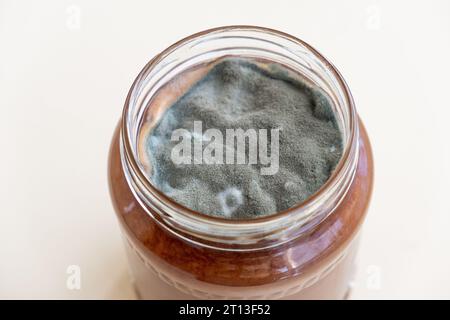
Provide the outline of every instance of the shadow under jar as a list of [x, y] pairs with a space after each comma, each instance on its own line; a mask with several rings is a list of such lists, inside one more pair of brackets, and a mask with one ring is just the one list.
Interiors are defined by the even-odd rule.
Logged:
[[[332, 64], [308, 44], [285, 33], [264, 28], [247, 26], [231, 26], [208, 30], [191, 36], [176, 43], [152, 59], [136, 78], [127, 97], [121, 121], [113, 137], [109, 159], [109, 173], [110, 192], [122, 231], [136, 291], [142, 299], [337, 299], [346, 298], [353, 272], [358, 235], [368, 207], [373, 183], [373, 161], [368, 137], [357, 115], [350, 92], [342, 77]], [[328, 181], [307, 200], [290, 209], [269, 216], [246, 220], [231, 220], [195, 212], [178, 204], [154, 187], [139, 159], [138, 150], [138, 136], [145, 115], [160, 112], [155, 106], [154, 99], [175, 76], [201, 65], [228, 56], [234, 56], [276, 62], [296, 72], [321, 89], [329, 96], [343, 140], [343, 155]]]

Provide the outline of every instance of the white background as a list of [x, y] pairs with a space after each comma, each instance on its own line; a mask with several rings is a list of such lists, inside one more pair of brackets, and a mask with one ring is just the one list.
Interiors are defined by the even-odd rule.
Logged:
[[[348, 82], [355, 99], [359, 113], [367, 127], [373, 145], [376, 168], [375, 190], [360, 249], [358, 273], [351, 298], [450, 298], [450, 142], [450, 61], [450, 1], [444, 1], [241, 1], [130, 1], [0, 1], [0, 292], [0, 298], [135, 298], [128, 279], [126, 262], [118, 228], [108, 194], [106, 172], [107, 155], [112, 132], [119, 118], [125, 97], [134, 78], [149, 59], [172, 43], [192, 33], [215, 26], [235, 24], [251, 24], [279, 29], [306, 40], [334, 62]], [[81, 290], [70, 290], [66, 287], [67, 269], [71, 264], [81, 267]]]

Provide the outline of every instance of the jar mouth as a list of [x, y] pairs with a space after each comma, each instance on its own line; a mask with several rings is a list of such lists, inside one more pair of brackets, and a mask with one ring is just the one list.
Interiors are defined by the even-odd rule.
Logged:
[[[189, 36], [175, 43], [154, 57], [141, 71], [132, 85], [127, 96], [122, 116], [120, 150], [122, 163], [126, 178], [132, 192], [145, 211], [162, 226], [169, 231], [186, 240], [218, 249], [244, 250], [267, 248], [287, 241], [316, 225], [329, 215], [344, 197], [353, 179], [358, 158], [358, 122], [353, 99], [345, 81], [337, 69], [318, 51], [302, 40], [283, 32], [263, 27], [242, 25], [212, 28]], [[308, 63], [318, 68], [323, 74], [317, 75], [319, 80], [328, 81], [325, 76], [333, 80], [334, 90], [334, 104], [338, 103], [345, 119], [345, 134], [342, 156], [328, 179], [318, 190], [304, 201], [287, 209], [270, 215], [246, 219], [230, 219], [209, 215], [195, 211], [178, 203], [154, 186], [149, 176], [139, 162], [136, 141], [141, 120], [148, 103], [144, 103], [155, 93], [148, 88], [161, 85], [162, 79], [155, 80], [155, 73], [164, 71], [169, 75], [181, 65], [176, 59], [183, 59], [173, 54], [180, 50], [185, 55], [196, 45], [200, 46], [215, 39], [234, 39], [258, 40], [284, 48], [286, 52], [279, 52], [280, 57], [287, 57], [291, 60], [301, 59], [308, 55], [314, 60]], [[186, 55], [192, 60], [200, 60], [200, 55], [193, 52]], [[211, 52], [220, 52], [225, 49], [212, 46]], [[149, 78], [155, 83], [149, 85]], [[234, 45], [233, 49], [240, 48]]]

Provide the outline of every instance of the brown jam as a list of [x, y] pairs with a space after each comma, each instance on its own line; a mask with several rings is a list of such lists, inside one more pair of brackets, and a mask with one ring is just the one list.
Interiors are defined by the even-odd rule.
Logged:
[[[158, 291], [153, 283], [148, 289], [139, 280], [154, 274], [156, 284], [161, 281], [158, 277], [168, 277], [167, 274], [175, 273], [187, 283], [196, 282], [226, 286], [249, 286], [272, 285], [283, 279], [290, 290], [289, 282], [303, 284], [303, 279], [316, 283], [304, 291], [304, 297], [313, 298], [343, 297], [348, 287], [334, 296], [332, 291], [353, 262], [354, 251], [350, 244], [354, 242], [366, 213], [372, 188], [373, 174], [372, 154], [366, 132], [360, 123], [360, 155], [357, 170], [352, 184], [347, 194], [341, 203], [331, 215], [308, 234], [281, 247], [257, 252], [226, 252], [193, 246], [162, 230], [142, 208], [131, 192], [125, 179], [119, 155], [119, 129], [114, 135], [110, 153], [109, 166], [110, 188], [114, 206], [127, 242], [127, 249], [138, 291]], [[208, 292], [202, 292], [198, 289], [200, 298], [207, 297]], [[167, 293], [160, 299], [171, 299], [171, 294]], [[331, 272], [326, 275], [325, 267], [332, 268]], [[185, 298], [181, 293], [172, 297]], [[321, 278], [316, 280], [312, 276]]]
[[[127, 253], [136, 289], [140, 298], [153, 299], [190, 299], [194, 298], [239, 299], [333, 299], [344, 298], [348, 292], [350, 282], [352, 278], [359, 231], [366, 214], [372, 190], [373, 178], [373, 160], [369, 141], [363, 125], [360, 121], [356, 121], [358, 135], [357, 140], [357, 164], [348, 190], [335, 208], [320, 222], [289, 241], [267, 248], [256, 250], [229, 250], [207, 246], [184, 239], [174, 232], [169, 230], [156, 221], [154, 217], [160, 214], [151, 208], [146, 209], [130, 187], [121, 160], [120, 131], [124, 129], [120, 125], [114, 134], [110, 150], [108, 171], [111, 197], [125, 240]], [[187, 87], [167, 85], [158, 91], [149, 108], [155, 110], [164, 109], [185, 91]], [[196, 71], [186, 83], [196, 81], [201, 74]]]

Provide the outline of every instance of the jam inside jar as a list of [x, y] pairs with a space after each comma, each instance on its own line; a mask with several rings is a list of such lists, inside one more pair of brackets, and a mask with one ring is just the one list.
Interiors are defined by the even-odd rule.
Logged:
[[[110, 151], [108, 172], [111, 196], [123, 235], [135, 287], [139, 297], [147, 299], [338, 299], [346, 297], [354, 270], [354, 260], [357, 248], [359, 230], [365, 217], [372, 191], [373, 177], [373, 163], [371, 149], [366, 132], [357, 115], [350, 92], [342, 77], [332, 64], [308, 44], [285, 33], [265, 28], [245, 26], [232, 26], [213, 29], [195, 34], [176, 43], [152, 59], [139, 74], [129, 91], [121, 121], [114, 134]], [[276, 62], [294, 70], [323, 90], [331, 99], [337, 122], [343, 134], [343, 155], [327, 182], [307, 200], [289, 209], [269, 216], [245, 220], [233, 220], [205, 215], [180, 205], [154, 187], [140, 162], [137, 145], [143, 117], [156, 116], [185, 90], [179, 86], [171, 86], [171, 79], [190, 70], [202, 70], [198, 67], [227, 56], [242, 57]], [[197, 76], [190, 72], [193, 82]]]

